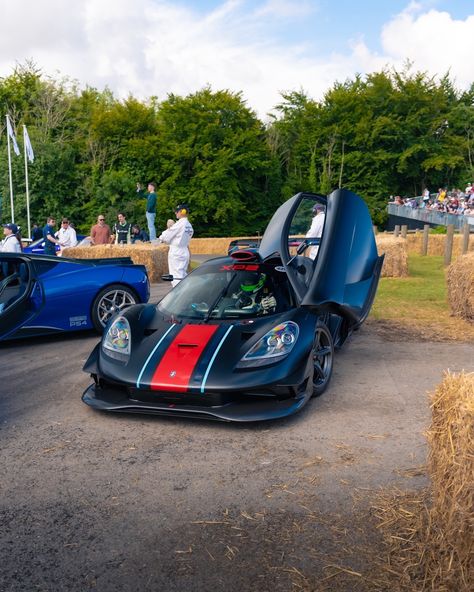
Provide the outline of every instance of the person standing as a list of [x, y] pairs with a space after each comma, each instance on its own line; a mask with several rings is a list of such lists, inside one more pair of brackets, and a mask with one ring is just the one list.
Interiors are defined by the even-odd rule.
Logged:
[[61, 227], [56, 234], [56, 236], [59, 241], [61, 248], [72, 247], [77, 246], [77, 237], [75, 229], [71, 227], [68, 218], [63, 218], [61, 222]]
[[22, 249], [21, 240], [18, 233], [18, 228], [16, 224], [12, 223], [8, 223], [3, 226], [4, 239], [0, 243], [0, 252], [6, 252], [21, 253]]
[[37, 223], [33, 223], [32, 233], [32, 237], [31, 235], [32, 242], [34, 242], [43, 238], [43, 234], [42, 230]]
[[168, 262], [169, 272], [173, 277], [172, 286], [174, 287], [186, 276], [190, 258], [189, 243], [193, 234], [193, 228], [187, 217], [189, 209], [186, 204], [180, 204], [174, 210], [178, 221], [161, 233], [159, 240], [164, 243], [170, 245], [168, 255]]
[[47, 224], [43, 227], [44, 249], [44, 254], [49, 255], [56, 256], [56, 250], [55, 246], [59, 244], [59, 240], [55, 236], [55, 231], [54, 229], [56, 222], [55, 218], [51, 216], [47, 218]]
[[109, 244], [111, 241], [111, 230], [109, 226], [105, 223], [105, 219], [103, 215], [99, 215], [97, 219], [97, 224], [93, 225], [91, 229], [90, 236], [92, 246], [93, 245], [98, 245]]
[[119, 212], [117, 216], [118, 220], [115, 224], [113, 228], [113, 232], [115, 236], [115, 244], [131, 244], [131, 224], [127, 222], [127, 221], [123, 212]]
[[[315, 204], [312, 209], [313, 217], [310, 229], [308, 231], [306, 234], [306, 238], [321, 238], [323, 230], [325, 219], [325, 207], [321, 204]], [[314, 260], [318, 253], [319, 249], [319, 245], [313, 245], [310, 250], [309, 257]]]
[[144, 193], [140, 184], [137, 182], [137, 193], [142, 196], [146, 197], [147, 202], [146, 205], [146, 216], [150, 240], [151, 242], [157, 239], [155, 223], [157, 198], [156, 191], [156, 186], [154, 182], [149, 182], [147, 188], [148, 194], [144, 196]]

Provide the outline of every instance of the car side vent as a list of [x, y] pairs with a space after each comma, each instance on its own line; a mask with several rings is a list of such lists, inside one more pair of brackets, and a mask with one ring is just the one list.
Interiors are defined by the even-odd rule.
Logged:
[[144, 336], [149, 336], [153, 334], [158, 330], [156, 329], [150, 328], [146, 328], [144, 331]]
[[241, 332], [241, 340], [245, 342], [246, 341], [251, 338], [251, 337], [255, 335], [255, 332], [243, 332], [245, 331]]

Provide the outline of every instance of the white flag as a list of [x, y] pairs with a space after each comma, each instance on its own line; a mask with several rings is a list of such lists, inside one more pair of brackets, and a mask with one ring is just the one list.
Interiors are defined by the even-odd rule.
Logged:
[[7, 122], [7, 133], [11, 139], [13, 144], [13, 148], [16, 155], [20, 156], [20, 152], [10, 121], [8, 115], [6, 116]]
[[26, 150], [27, 156], [29, 161], [32, 162], [34, 161], [34, 154], [33, 150], [27, 130], [26, 126], [24, 124], [23, 128], [24, 136], [24, 145]]

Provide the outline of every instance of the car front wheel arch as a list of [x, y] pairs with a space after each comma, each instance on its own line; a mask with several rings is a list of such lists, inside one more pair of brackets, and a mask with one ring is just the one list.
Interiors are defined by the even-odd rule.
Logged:
[[332, 375], [334, 356], [334, 346], [332, 336], [328, 328], [325, 323], [319, 320], [316, 326], [313, 347], [311, 353], [313, 365], [313, 397], [317, 397], [323, 394], [327, 388]]
[[95, 329], [98, 333], [102, 333], [106, 324], [111, 317], [132, 305], [141, 302], [136, 293], [130, 286], [122, 284], [112, 284], [100, 290], [93, 301], [91, 312], [91, 318]]

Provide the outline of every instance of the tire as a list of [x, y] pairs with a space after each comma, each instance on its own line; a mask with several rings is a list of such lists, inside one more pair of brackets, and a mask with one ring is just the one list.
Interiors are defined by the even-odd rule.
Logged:
[[98, 333], [102, 333], [107, 322], [113, 315], [121, 311], [138, 302], [138, 298], [132, 289], [122, 284], [112, 284], [102, 289], [97, 295], [92, 305], [91, 318], [95, 329]]
[[316, 326], [313, 348], [311, 354], [313, 361], [313, 397], [317, 397], [323, 394], [326, 390], [332, 376], [334, 353], [334, 349], [333, 340], [330, 332], [326, 325], [320, 319]]

